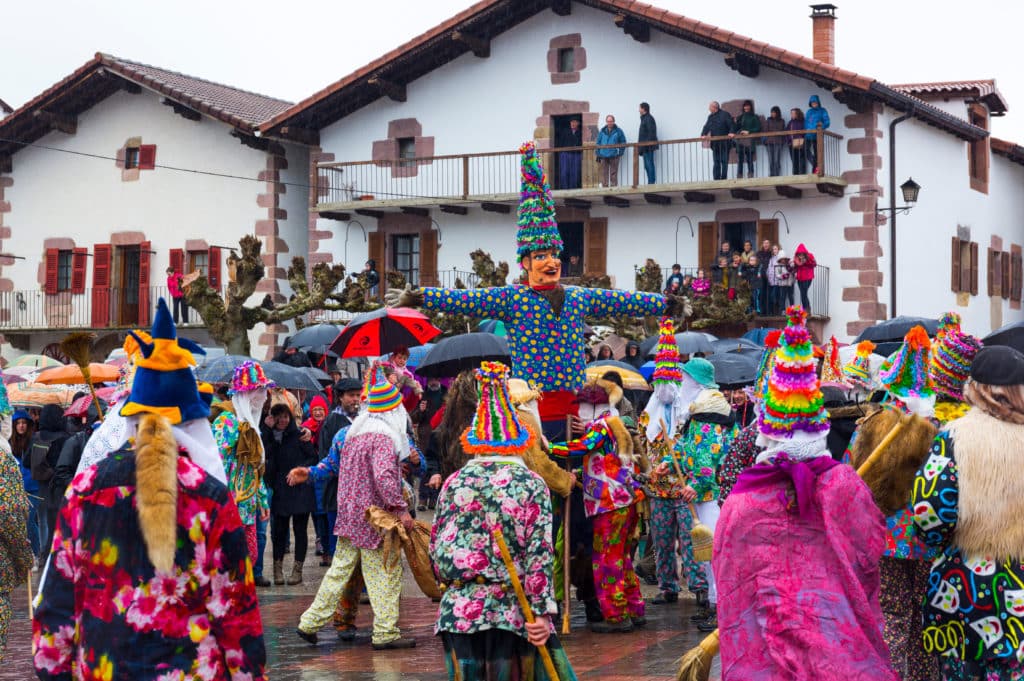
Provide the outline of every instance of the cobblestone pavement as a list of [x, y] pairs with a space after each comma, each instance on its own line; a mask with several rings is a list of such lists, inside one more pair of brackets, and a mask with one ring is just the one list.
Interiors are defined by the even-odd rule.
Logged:
[[[268, 678], [283, 681], [323, 681], [341, 679], [348, 681], [442, 681], [446, 678], [440, 641], [432, 634], [436, 605], [420, 593], [406, 568], [400, 622], [403, 635], [417, 640], [416, 649], [396, 651], [372, 651], [369, 639], [372, 614], [368, 605], [361, 606], [357, 624], [360, 633], [353, 643], [337, 641], [330, 626], [321, 631], [319, 644], [311, 647], [293, 633], [301, 613], [311, 603], [326, 568], [318, 566], [319, 558], [310, 555], [305, 568], [305, 583], [294, 587], [280, 586], [259, 590], [268, 654]], [[647, 606], [648, 626], [628, 634], [600, 635], [587, 632], [581, 604], [574, 603], [572, 614], [572, 634], [562, 641], [580, 680], [621, 681], [674, 678], [678, 658], [703, 637], [687, 619], [694, 611], [693, 599], [683, 595], [678, 604]], [[13, 597], [16, 613], [10, 629], [6, 659], [0, 669], [0, 681], [28, 681], [35, 677], [31, 670], [31, 628], [27, 614], [25, 590]], [[658, 589], [644, 585], [645, 596], [654, 597]], [[285, 558], [286, 575], [291, 569], [291, 555]], [[720, 678], [717, 659], [711, 679]], [[270, 546], [267, 547], [267, 570], [270, 564]]]

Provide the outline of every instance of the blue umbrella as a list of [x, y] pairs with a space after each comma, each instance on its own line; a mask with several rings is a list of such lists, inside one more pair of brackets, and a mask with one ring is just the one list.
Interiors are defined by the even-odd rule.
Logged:
[[777, 329], [766, 327], [761, 327], [752, 329], [743, 334], [742, 338], [746, 339], [763, 346], [766, 338], [768, 334]]
[[[435, 343], [426, 343], [426, 344], [409, 348], [409, 358], [406, 365], [411, 369], [413, 369], [419, 365], [430, 349], [434, 347]], [[390, 352], [382, 358], [388, 361], [391, 356]]]
[[655, 370], [655, 363], [653, 360], [645, 363], [639, 367], [638, 371], [643, 377], [646, 381], [650, 382], [652, 377]]

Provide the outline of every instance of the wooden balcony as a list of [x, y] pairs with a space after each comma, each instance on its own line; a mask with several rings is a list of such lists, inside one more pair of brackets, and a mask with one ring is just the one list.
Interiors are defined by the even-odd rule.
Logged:
[[[828, 131], [773, 132], [748, 136], [695, 138], [609, 146], [585, 145], [581, 147], [543, 149], [541, 155], [557, 204], [586, 209], [598, 203], [625, 209], [635, 204], [712, 203], [721, 200], [799, 199], [818, 194], [842, 197], [846, 186], [840, 166], [842, 136]], [[323, 217], [347, 220], [352, 212], [375, 217], [385, 210], [415, 213], [437, 207], [443, 212], [465, 214], [470, 206], [501, 213], [512, 213], [520, 197], [520, 156], [517, 150], [388, 160], [319, 163], [318, 211]], [[791, 138], [817, 132], [816, 141], [806, 141], [805, 149], [813, 145], [818, 161], [814, 169], [807, 162], [794, 170], [789, 145]], [[749, 149], [753, 155], [754, 177], [736, 178], [739, 154]], [[598, 163], [598, 152], [622, 151], [614, 163], [617, 170], [617, 182], [609, 182], [606, 163]], [[722, 153], [723, 146], [728, 147], [728, 169], [724, 179], [714, 179], [714, 149]], [[656, 143], [655, 160], [656, 182], [648, 183], [643, 159], [644, 149]], [[780, 161], [776, 175], [771, 175], [770, 150], [779, 139]], [[577, 174], [564, 172], [575, 165], [579, 167]]]

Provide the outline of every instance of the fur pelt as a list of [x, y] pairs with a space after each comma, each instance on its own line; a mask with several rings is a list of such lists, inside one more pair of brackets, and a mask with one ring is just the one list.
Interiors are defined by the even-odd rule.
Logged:
[[609, 404], [613, 407], [618, 407], [622, 400], [624, 395], [623, 389], [613, 382], [605, 379], [595, 379], [592, 383], [604, 390], [608, 396]]
[[1024, 480], [1021, 474], [1021, 454], [1024, 450], [1024, 426], [997, 419], [976, 407], [947, 426], [953, 443], [953, 452], [958, 471], [959, 501], [954, 543], [962, 549], [969, 558], [987, 556], [992, 557], [998, 562], [1008, 559], [1021, 560], [1024, 556]]
[[563, 498], [569, 496], [572, 490], [572, 480], [569, 472], [557, 465], [548, 455], [543, 438], [539, 436], [541, 432], [541, 426], [539, 421], [532, 412], [519, 408], [516, 413], [521, 423], [538, 434], [529, 448], [521, 454], [522, 458], [527, 467], [542, 478], [550, 490]]
[[158, 572], [167, 573], [173, 569], [177, 537], [177, 499], [178, 495], [177, 464], [178, 450], [171, 424], [165, 417], [153, 414], [146, 414], [140, 419], [135, 441], [136, 453], [136, 503], [140, 527], [149, 558]]
[[463, 451], [460, 438], [462, 434], [470, 425], [475, 414], [478, 399], [477, 384], [473, 371], [463, 371], [453, 382], [446, 397], [444, 414], [437, 430], [437, 441], [442, 479], [446, 479], [463, 466], [470, 457]]
[[630, 465], [634, 463], [634, 445], [632, 437], [627, 430], [619, 417], [608, 417], [607, 422], [608, 426], [615, 438], [617, 451], [620, 461], [625, 465]]
[[[871, 490], [876, 504], [883, 513], [888, 516], [905, 507], [909, 503], [915, 475], [926, 459], [937, 430], [930, 420], [912, 414], [900, 431], [864, 477], [864, 481]], [[894, 409], [886, 408], [878, 411], [863, 420], [858, 427], [851, 451], [851, 464], [855, 469], [859, 467], [900, 420], [902, 414]]]

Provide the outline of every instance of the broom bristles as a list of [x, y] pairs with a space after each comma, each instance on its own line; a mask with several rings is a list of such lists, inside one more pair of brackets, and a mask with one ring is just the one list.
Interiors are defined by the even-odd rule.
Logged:
[[713, 546], [713, 533], [709, 527], [695, 519], [694, 524], [691, 530], [691, 540], [695, 562], [708, 562], [712, 560]]
[[96, 337], [96, 333], [86, 332], [73, 332], [67, 336], [61, 341], [60, 346], [65, 355], [77, 365], [83, 369], [90, 364], [92, 344]]
[[713, 660], [719, 649], [719, 635], [717, 630], [701, 641], [699, 645], [687, 652], [680, 660], [680, 665], [676, 677], [677, 681], [708, 681]]

